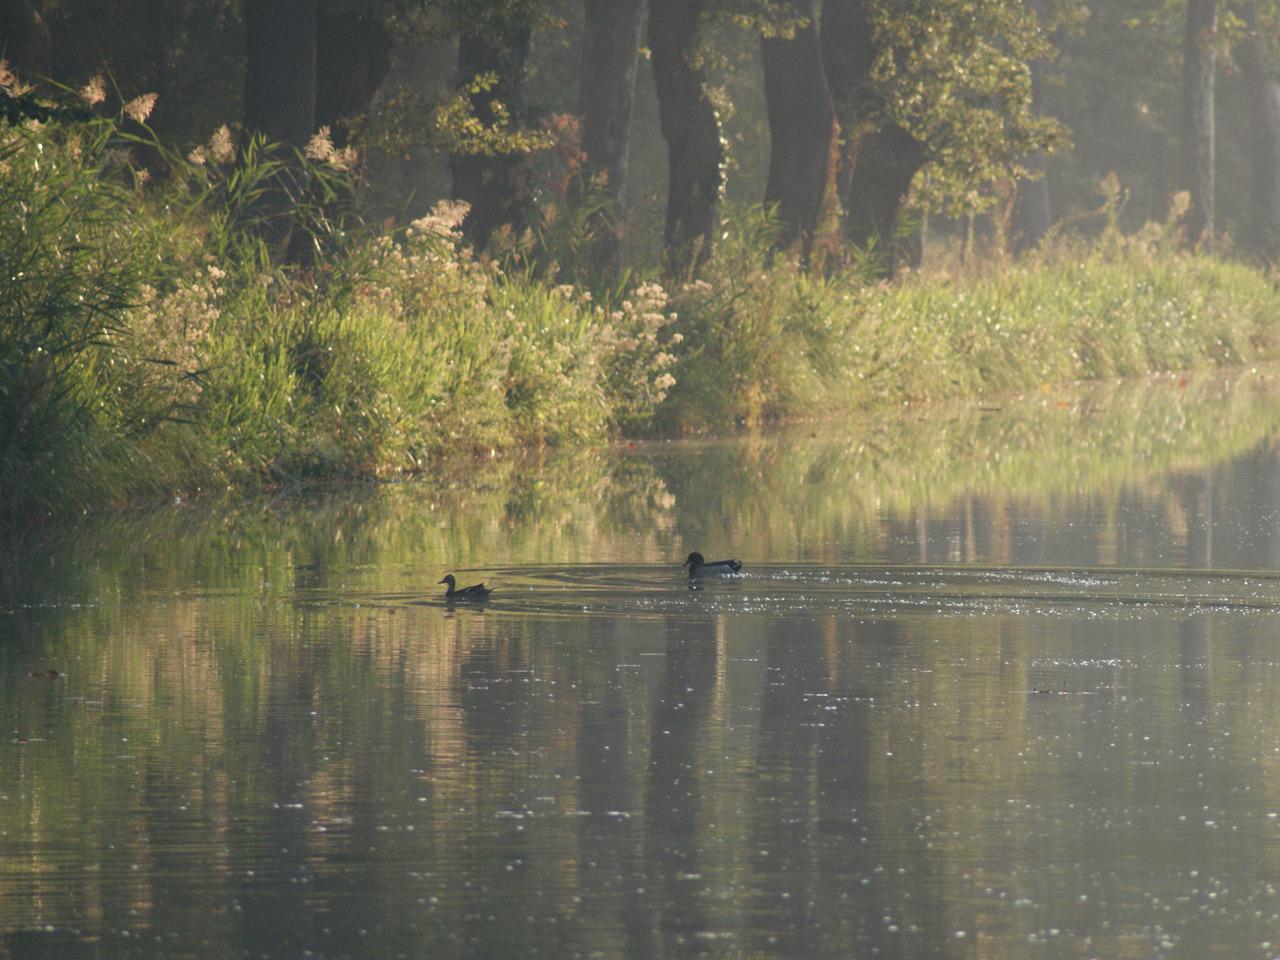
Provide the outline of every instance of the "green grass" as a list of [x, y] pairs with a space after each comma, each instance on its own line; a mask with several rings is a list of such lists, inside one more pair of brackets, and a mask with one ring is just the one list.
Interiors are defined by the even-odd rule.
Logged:
[[[351, 479], [380, 480], [426, 473], [522, 446], [598, 444], [620, 435], [727, 430], [745, 424], [878, 410], [890, 405], [1040, 389], [1043, 385], [1245, 362], [1277, 356], [1275, 289], [1266, 274], [1242, 264], [1173, 252], [1158, 231], [1127, 239], [1111, 234], [1090, 248], [1064, 242], [1038, 259], [969, 277], [912, 276], [893, 284], [871, 284], [855, 272], [820, 278], [771, 253], [768, 226], [757, 214], [742, 214], [699, 280], [669, 287], [633, 279], [608, 294], [556, 283], [533, 266], [518, 271], [467, 251], [456, 231], [461, 211], [445, 205], [408, 228], [387, 233], [363, 228], [349, 216], [350, 186], [338, 172], [255, 142], [232, 160], [214, 143], [197, 163], [104, 119], [89, 124], [0, 129], [0, 512], [15, 518], [140, 501], [177, 492]], [[280, 266], [282, 233], [311, 247], [302, 265]], [[149, 182], [133, 157], [145, 149], [166, 171]], [[279, 195], [293, 195], [292, 223], [281, 228]]]
[[897, 404], [1029, 390], [1042, 385], [1243, 363], [1278, 355], [1280, 299], [1270, 278], [1252, 267], [1206, 256], [1170, 253], [1135, 240], [1089, 248], [1066, 244], [1038, 259], [967, 277], [913, 275], [892, 284], [865, 284], [858, 277], [814, 278], [790, 264], [732, 253], [712, 264], [705, 280], [684, 287], [675, 302], [686, 347], [674, 372], [678, 382], [659, 418], [670, 429], [704, 429]]

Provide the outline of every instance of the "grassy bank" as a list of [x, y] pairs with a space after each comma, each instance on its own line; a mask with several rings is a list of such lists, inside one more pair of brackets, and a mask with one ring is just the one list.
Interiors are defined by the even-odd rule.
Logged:
[[[321, 479], [394, 478], [519, 445], [592, 442], [653, 431], [720, 430], [742, 424], [1032, 388], [1057, 382], [1242, 362], [1277, 355], [1275, 290], [1264, 274], [1239, 264], [1169, 252], [1159, 231], [1128, 240], [1111, 235], [1088, 249], [1064, 246], [1041, 259], [972, 277], [919, 276], [891, 285], [869, 285], [853, 274], [820, 279], [768, 254], [768, 238], [749, 216], [734, 230], [700, 280], [668, 288], [638, 280], [609, 292], [556, 283], [550, 252], [518, 237], [501, 259], [473, 257], [458, 237], [460, 210], [444, 206], [403, 230], [354, 230], [340, 219], [345, 186], [336, 155], [300, 162], [254, 144], [236, 152], [222, 136], [185, 159], [103, 120], [88, 125], [5, 128], [0, 143], [0, 503], [10, 516], [123, 502], [187, 491]], [[283, 244], [305, 247], [303, 266], [277, 266]], [[288, 189], [290, 222], [282, 223], [278, 198]]]
[[829, 410], [866, 411], [888, 404], [931, 401], [1036, 389], [1045, 385], [1243, 363], [1280, 353], [1280, 296], [1268, 275], [1243, 264], [1171, 251], [1159, 229], [1129, 239], [1112, 234], [1091, 245], [1064, 243], [1038, 257], [958, 278], [942, 274], [910, 275], [892, 284], [862, 285], [856, 277], [815, 278], [786, 264], [766, 265], [758, 243], [739, 237], [727, 243], [703, 279], [683, 288], [675, 301], [683, 343], [674, 387], [656, 419], [669, 429], [705, 428], [810, 415]]

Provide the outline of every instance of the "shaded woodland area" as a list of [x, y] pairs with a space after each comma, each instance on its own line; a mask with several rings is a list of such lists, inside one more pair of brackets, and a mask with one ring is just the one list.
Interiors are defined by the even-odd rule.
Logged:
[[1165, 218], [1174, 191], [1187, 190], [1186, 242], [1211, 248], [1225, 235], [1234, 246], [1272, 257], [1280, 240], [1280, 91], [1276, 77], [1276, 12], [1269, 0], [1227, 5], [1213, 0], [722, 0], [373, 0], [195, 0], [161, 4], [144, 0], [5, 0], [0, 6], [4, 58], [39, 94], [45, 77], [74, 89], [100, 73], [125, 99], [150, 91], [160, 95], [151, 122], [162, 139], [182, 147], [201, 142], [220, 125], [302, 148], [322, 126], [338, 147], [357, 146], [366, 216], [410, 220], [445, 195], [470, 203], [466, 238], [482, 250], [500, 230], [538, 227], [548, 204], [581, 217], [583, 263], [601, 274], [662, 260], [679, 272], [706, 260], [716, 240], [724, 202], [765, 204], [776, 218], [777, 242], [830, 265], [873, 248], [882, 267], [919, 262], [922, 217], [941, 213], [943, 230], [976, 232], [1000, 250], [1034, 247], [1057, 222], [1096, 230], [1097, 184], [1115, 172], [1128, 226]]

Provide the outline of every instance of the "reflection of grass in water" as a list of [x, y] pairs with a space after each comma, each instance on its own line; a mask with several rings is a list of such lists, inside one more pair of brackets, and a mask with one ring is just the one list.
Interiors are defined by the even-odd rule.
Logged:
[[874, 424], [823, 424], [723, 441], [645, 445], [634, 453], [616, 450], [569, 452], [548, 460], [494, 461], [472, 475], [430, 484], [418, 483], [180, 508], [134, 517], [102, 518], [83, 531], [41, 532], [38, 544], [10, 544], [16, 555], [39, 553], [40, 563], [7, 565], [0, 581], [0, 600], [15, 602], [34, 596], [106, 597], [132, 594], [141, 580], [127, 571], [145, 569], [148, 589], [212, 589], [251, 593], [343, 588], [430, 593], [441, 569], [529, 562], [674, 562], [683, 548], [753, 538], [761, 556], [797, 556], [797, 548], [824, 542], [854, 546], [871, 537], [886, 518], [941, 508], [964, 494], [1041, 503], [1051, 511], [1061, 498], [1088, 493], [1103, 504], [1114, 504], [1123, 491], [1171, 469], [1196, 469], [1253, 448], [1280, 423], [1274, 378], [1264, 374], [1091, 387], [1006, 401], [999, 412], [976, 406], [905, 411]]
[[1134, 384], [1103, 384], [1007, 400], [998, 409], [974, 405], [904, 412], [875, 424], [820, 424], [728, 443], [709, 443], [699, 457], [664, 456], [662, 472], [681, 506], [681, 518], [705, 530], [743, 515], [786, 538], [785, 527], [806, 526], [791, 536], [821, 536], [850, 522], [874, 522], [878, 516], [941, 508], [961, 495], [982, 493], [1004, 500], [1054, 501], [1066, 495], [1091, 494], [1104, 500], [1114, 499], [1122, 489], [1166, 472], [1207, 466], [1250, 449], [1280, 425], [1274, 371], [1235, 377], [1166, 378]]

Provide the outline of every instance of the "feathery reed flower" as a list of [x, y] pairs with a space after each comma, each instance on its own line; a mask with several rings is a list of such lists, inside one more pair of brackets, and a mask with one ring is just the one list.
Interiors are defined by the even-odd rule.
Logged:
[[124, 113], [138, 123], [145, 123], [155, 107], [158, 95], [154, 93], [147, 93], [134, 98], [124, 105]]
[[459, 235], [458, 231], [470, 210], [470, 205], [465, 201], [450, 201], [442, 200], [437, 203], [428, 215], [413, 221], [410, 226], [410, 233], [430, 235], [451, 239], [457, 239]]
[[320, 162], [326, 162], [330, 160], [336, 151], [331, 138], [331, 128], [327, 125], [322, 125], [313, 135], [304, 147], [304, 155], [308, 159]]
[[94, 75], [79, 91], [79, 96], [86, 105], [92, 107], [104, 101], [106, 97], [105, 81], [103, 75], [99, 73]]
[[208, 154], [217, 163], [226, 163], [234, 159], [235, 152], [229, 127], [224, 123], [214, 133], [211, 137], [208, 144]]

